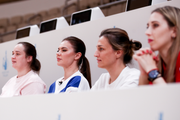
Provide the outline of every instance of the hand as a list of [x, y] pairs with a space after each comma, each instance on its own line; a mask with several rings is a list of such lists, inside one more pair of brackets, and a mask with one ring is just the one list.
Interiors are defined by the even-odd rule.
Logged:
[[151, 49], [147, 48], [142, 48], [144, 49], [140, 49], [133, 57], [138, 63], [140, 67], [141, 73], [142, 74], [148, 73], [149, 71], [153, 69], [157, 69], [156, 62], [158, 62], [158, 57], [157, 59], [156, 55]]

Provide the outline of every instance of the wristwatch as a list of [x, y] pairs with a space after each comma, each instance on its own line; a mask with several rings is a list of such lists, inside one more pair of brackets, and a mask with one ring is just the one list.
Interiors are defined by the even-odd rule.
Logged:
[[151, 83], [152, 82], [157, 78], [162, 76], [161, 75], [157, 69], [155, 69], [151, 70], [148, 74], [148, 79]]

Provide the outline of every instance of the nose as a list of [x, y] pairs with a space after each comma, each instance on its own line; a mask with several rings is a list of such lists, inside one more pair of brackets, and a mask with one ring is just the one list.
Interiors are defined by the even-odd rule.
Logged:
[[15, 58], [15, 55], [12, 55], [11, 58]]
[[150, 27], [146, 29], [148, 30], [145, 31], [146, 36], [150, 36], [151, 35], [151, 31]]
[[94, 54], [94, 57], [98, 57], [99, 55], [98, 51], [96, 50]]
[[57, 51], [56, 55], [58, 56], [62, 53], [60, 51]]

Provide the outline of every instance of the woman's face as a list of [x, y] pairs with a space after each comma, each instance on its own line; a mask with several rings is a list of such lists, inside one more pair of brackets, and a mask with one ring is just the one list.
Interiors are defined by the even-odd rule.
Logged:
[[26, 53], [24, 51], [24, 46], [21, 44], [17, 44], [14, 48], [14, 50], [12, 52], [12, 58], [11, 56], [12, 62], [12, 66], [17, 70], [22, 70], [27, 66], [29, 66], [29, 62], [31, 62], [31, 58], [30, 60], [29, 57], [26, 57]]
[[59, 45], [58, 51], [56, 55], [57, 59], [57, 65], [60, 66], [64, 67], [68, 67], [73, 64], [74, 60], [75, 62], [76, 53], [74, 51], [73, 47], [70, 42], [66, 41], [62, 41], [64, 42], [61, 42], [60, 47]]
[[112, 47], [109, 43], [106, 37], [102, 36], [98, 41], [97, 45], [97, 49], [94, 55], [96, 58], [97, 56], [98, 67], [107, 69], [115, 62], [116, 58], [115, 53], [117, 52], [115, 51], [114, 51]]
[[169, 27], [167, 22], [160, 13], [156, 12], [155, 12], [153, 13], [152, 13], [149, 20], [147, 24], [147, 29], [145, 33], [146, 34], [148, 38], [148, 42], [150, 45], [152, 50], [157, 51], [155, 50], [161, 51], [165, 49], [167, 49], [168, 50], [172, 44], [172, 37], [176, 37], [174, 27]]

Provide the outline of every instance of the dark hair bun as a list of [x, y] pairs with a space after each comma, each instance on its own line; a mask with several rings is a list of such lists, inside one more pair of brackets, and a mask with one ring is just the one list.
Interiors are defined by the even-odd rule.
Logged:
[[40, 71], [41, 67], [41, 65], [38, 59], [35, 59], [31, 65], [32, 70], [36, 71]]
[[142, 46], [142, 44], [138, 41], [134, 41], [132, 42], [134, 50], [139, 50]]

